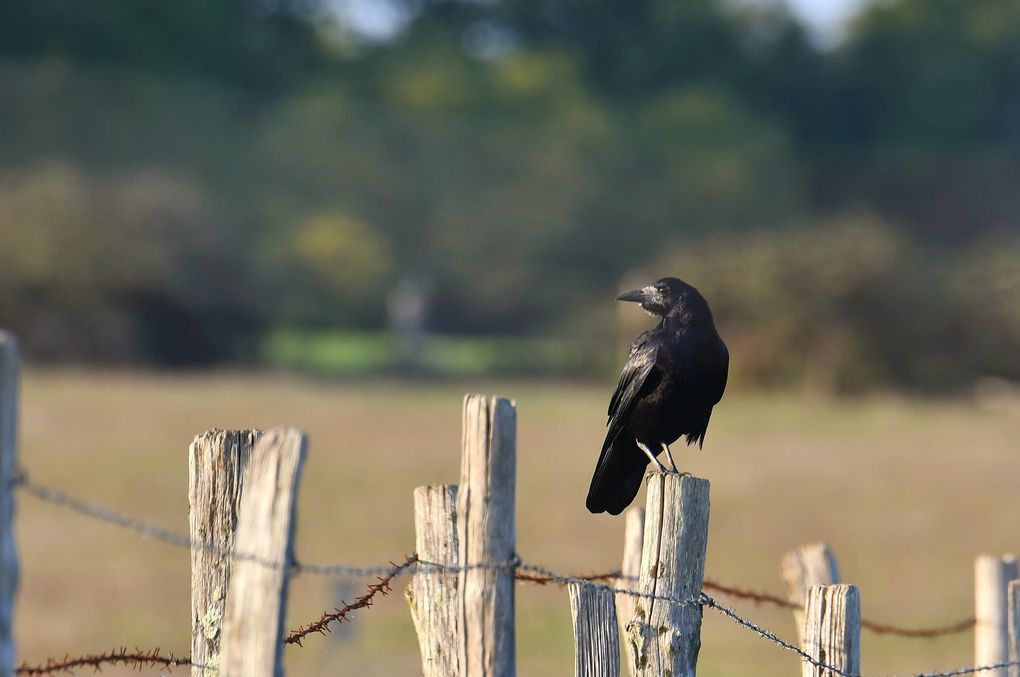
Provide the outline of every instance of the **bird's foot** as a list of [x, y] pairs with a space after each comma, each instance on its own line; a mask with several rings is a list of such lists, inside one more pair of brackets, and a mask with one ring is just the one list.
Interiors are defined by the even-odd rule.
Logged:
[[645, 444], [638, 440], [635, 441], [637, 445], [646, 455], [651, 463], [655, 466], [657, 471], [661, 474], [669, 474], [669, 470], [662, 464]]
[[671, 451], [669, 447], [665, 442], [661, 442], [661, 448], [666, 454], [672, 468], [672, 473], [676, 474], [679, 473], [678, 469], [672, 456]]

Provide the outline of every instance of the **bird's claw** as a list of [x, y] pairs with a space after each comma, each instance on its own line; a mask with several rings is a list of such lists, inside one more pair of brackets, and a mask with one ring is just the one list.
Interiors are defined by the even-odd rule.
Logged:
[[666, 455], [669, 460], [670, 464], [672, 468], [672, 474], [681, 474], [677, 467], [671, 453], [669, 446], [664, 442], [660, 442], [662, 450], [666, 452]]
[[663, 474], [669, 474], [669, 472], [666, 468], [656, 457], [647, 446], [638, 440], [635, 440], [636, 445], [643, 451], [650, 461], [655, 467], [658, 473]]

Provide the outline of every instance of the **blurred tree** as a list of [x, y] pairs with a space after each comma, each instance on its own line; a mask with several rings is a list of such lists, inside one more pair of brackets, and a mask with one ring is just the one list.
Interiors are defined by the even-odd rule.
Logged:
[[230, 246], [235, 239], [226, 223], [217, 223], [192, 185], [156, 171], [104, 178], [87, 177], [69, 165], [44, 165], [8, 178], [0, 192], [0, 313], [9, 327], [23, 335], [28, 354], [36, 357], [84, 359], [124, 362], [145, 358], [165, 363], [207, 361], [234, 357], [255, 323], [249, 309], [247, 295], [255, 291], [252, 274], [243, 274], [244, 261]]
[[954, 299], [962, 310], [956, 324], [959, 341], [955, 347], [957, 356], [968, 360], [964, 367], [969, 373], [998, 375], [1020, 380], [1020, 353], [1015, 349], [1020, 343], [1020, 235], [1001, 233], [989, 236], [966, 253], [960, 265], [954, 272], [951, 289]]
[[854, 26], [849, 42], [835, 56], [842, 87], [840, 125], [831, 142], [844, 149], [853, 148], [852, 175], [829, 185], [850, 185], [844, 196], [854, 201], [865, 200], [920, 232], [947, 242], [966, 240], [1004, 225], [1020, 229], [1020, 196], [1015, 189], [1020, 169], [1020, 4], [1002, 0], [902, 0], [872, 4]]
[[318, 0], [114, 1], [88, 8], [60, 0], [0, 7], [0, 130], [0, 322], [24, 330], [37, 355], [176, 362], [244, 357], [267, 326], [384, 328], [386, 302], [400, 279], [426, 280], [434, 298], [424, 322], [430, 331], [517, 334], [563, 330], [591, 334], [620, 278], [643, 266], [701, 279], [730, 330], [745, 377], [760, 383], [806, 382], [823, 391], [877, 383], [956, 384], [977, 373], [1015, 374], [1011, 307], [1013, 234], [1019, 231], [1020, 10], [1008, 0], [894, 0], [870, 6], [838, 49], [820, 50], [784, 8], [717, 0], [611, 2], [607, 0], [388, 0], [404, 27], [387, 40], [361, 38]]
[[324, 44], [317, 38], [315, 20], [323, 11], [318, 0], [151, 0], [140, 4], [131, 0], [109, 0], [96, 4], [62, 0], [36, 0], [26, 3], [4, 3], [0, 12], [0, 56], [22, 60], [57, 58], [79, 63], [117, 65], [153, 74], [209, 79], [257, 90], [285, 85], [329, 64]]
[[948, 278], [940, 278], [925, 267], [926, 258], [895, 233], [894, 227], [874, 215], [859, 213], [839, 216], [828, 222], [780, 233], [765, 230], [734, 236], [715, 236], [701, 240], [684, 240], [655, 266], [656, 271], [675, 271], [700, 289], [711, 301], [723, 334], [731, 344], [735, 379], [759, 385], [799, 384], [811, 392], [825, 394], [874, 387], [883, 383], [931, 385], [959, 379], [966, 369], [947, 370], [943, 363], [959, 308], [949, 295]]

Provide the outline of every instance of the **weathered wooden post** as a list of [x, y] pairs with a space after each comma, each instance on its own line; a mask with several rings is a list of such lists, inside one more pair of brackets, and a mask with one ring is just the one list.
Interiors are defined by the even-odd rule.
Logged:
[[462, 674], [471, 677], [511, 677], [515, 674], [514, 569], [497, 565], [511, 562], [515, 555], [516, 412], [514, 402], [503, 398], [468, 394], [464, 402], [461, 476], [457, 497], [457, 521], [459, 560], [462, 570], [459, 575], [459, 666]]
[[788, 589], [788, 599], [798, 607], [793, 610], [799, 643], [803, 648], [805, 639], [805, 619], [804, 608], [806, 603], [808, 590], [813, 586], [822, 585], [833, 585], [841, 582], [838, 564], [831, 548], [827, 543], [821, 542], [803, 545], [784, 554], [780, 564], [780, 573]]
[[13, 636], [13, 617], [14, 603], [19, 581], [19, 566], [13, 528], [15, 506], [13, 484], [17, 467], [19, 368], [19, 354], [16, 341], [10, 333], [0, 332], [0, 675], [14, 675], [16, 654]]
[[[975, 664], [980, 666], [1001, 663], [1009, 660], [1008, 636], [1007, 591], [1010, 581], [1019, 577], [1017, 559], [1012, 555], [995, 556], [983, 555], [975, 559]], [[1006, 668], [986, 672], [993, 677], [1005, 677], [1009, 674]]]
[[1010, 582], [1008, 590], [1008, 621], [1009, 643], [1009, 661], [1016, 664], [1010, 667], [1009, 677], [1020, 677], [1020, 579], [1015, 579]]
[[634, 616], [627, 629], [628, 641], [632, 646], [634, 674], [644, 677], [694, 677], [701, 643], [700, 636], [702, 609], [696, 604], [683, 604], [665, 601], [661, 597], [683, 600], [696, 599], [701, 592], [708, 535], [709, 501], [709, 481], [685, 475], [651, 473], [647, 480], [647, 496], [639, 588], [642, 594], [657, 598], [638, 598]]
[[[858, 675], [860, 671], [860, 597], [858, 587], [851, 585], [837, 584], [812, 586], [808, 591], [805, 609], [805, 638], [802, 649], [815, 660], [851, 675]], [[813, 665], [807, 661], [802, 661], [802, 677], [838, 677], [839, 673]]]
[[575, 642], [574, 677], [620, 677], [620, 661], [619, 638], [614, 600], [614, 593], [604, 588], [572, 582], [568, 586]]
[[[616, 582], [618, 588], [637, 590], [640, 572], [645, 516], [644, 507], [630, 507], [625, 514], [624, 551], [620, 577]], [[626, 627], [634, 616], [637, 598], [631, 595], [616, 594], [616, 612], [619, 625], [620, 634], [626, 638]], [[635, 662], [633, 655], [630, 655], [627, 663], [629, 672], [633, 675]], [[632, 654], [632, 645], [626, 641], [628, 654]]]
[[296, 500], [301, 470], [306, 456], [306, 440], [303, 433], [294, 429], [280, 428], [266, 432], [253, 448], [244, 479], [235, 542], [233, 571], [230, 579], [223, 622], [219, 673], [225, 677], [272, 677], [283, 675], [282, 661], [284, 622], [295, 527]]
[[213, 677], [218, 671], [223, 612], [232, 569], [232, 556], [244, 474], [253, 448], [262, 433], [255, 430], [233, 431], [213, 430], [197, 436], [189, 448], [189, 488], [191, 555], [191, 608], [193, 677]]
[[421, 572], [415, 573], [405, 593], [419, 641], [424, 677], [457, 677], [460, 673], [459, 664], [461, 636], [458, 629], [459, 600], [457, 567], [459, 554], [456, 510], [458, 489], [456, 485], [428, 485], [415, 488], [413, 496], [415, 513], [416, 550], [420, 561], [455, 568], [450, 572], [443, 572], [441, 568], [420, 565]]

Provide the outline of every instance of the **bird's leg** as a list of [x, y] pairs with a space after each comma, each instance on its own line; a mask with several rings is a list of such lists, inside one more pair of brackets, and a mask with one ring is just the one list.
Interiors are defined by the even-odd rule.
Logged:
[[635, 439], [637, 445], [646, 455], [649, 459], [656, 467], [658, 471], [663, 474], [668, 474], [668, 471], [661, 463], [646, 445], [639, 440]]
[[671, 454], [669, 446], [664, 442], [660, 442], [662, 448], [666, 453], [672, 467], [673, 473], [680, 473]]

